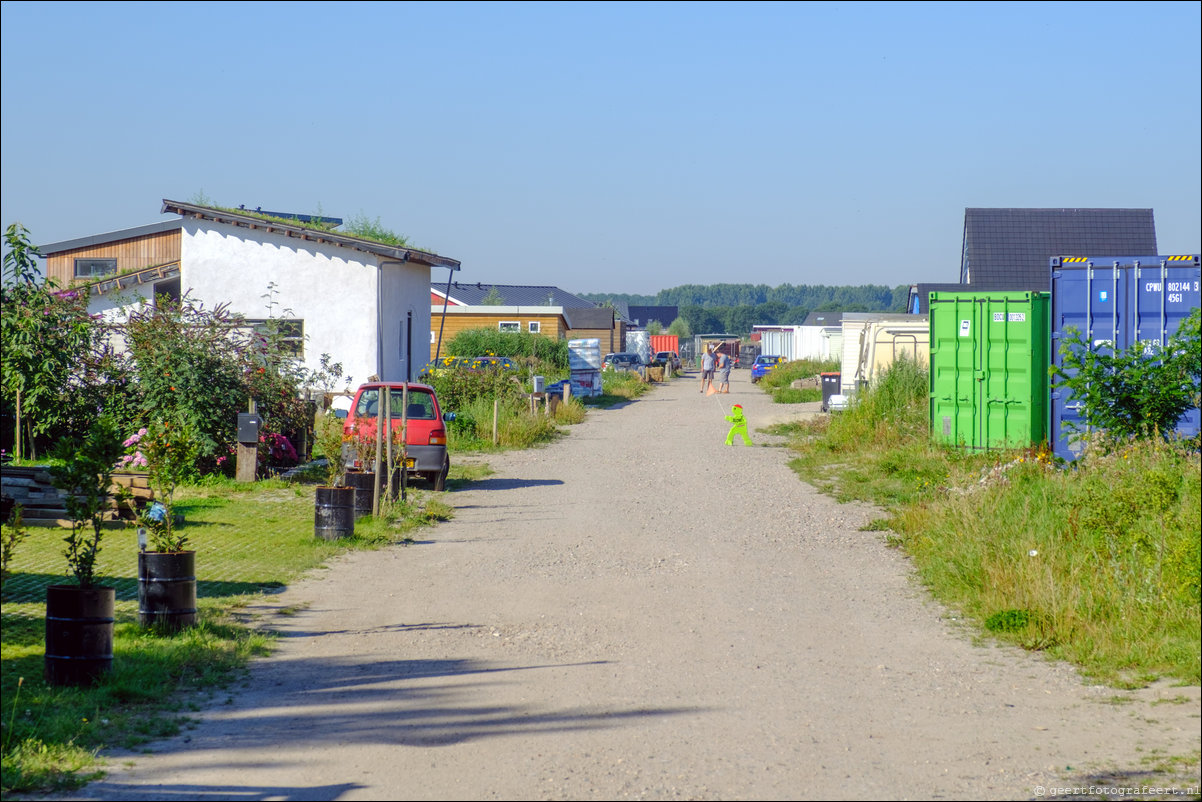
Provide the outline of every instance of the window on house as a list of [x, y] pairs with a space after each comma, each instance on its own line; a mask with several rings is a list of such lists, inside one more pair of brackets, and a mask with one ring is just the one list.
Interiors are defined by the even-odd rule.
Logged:
[[115, 273], [117, 269], [117, 259], [74, 259], [74, 275], [78, 278], [95, 278]]
[[153, 287], [153, 294], [157, 306], [160, 298], [166, 298], [177, 303], [181, 300], [181, 287], [179, 277], [163, 282], [156, 283]]
[[261, 335], [276, 337], [282, 349], [298, 357], [304, 357], [304, 319], [287, 319], [273, 318], [271, 319], [248, 319], [245, 324], [252, 328]]
[[539, 333], [541, 328], [540, 322], [532, 321], [528, 323], [528, 331], [531, 333]]
[[502, 321], [498, 323], [499, 331], [506, 332], [520, 332], [520, 321]]

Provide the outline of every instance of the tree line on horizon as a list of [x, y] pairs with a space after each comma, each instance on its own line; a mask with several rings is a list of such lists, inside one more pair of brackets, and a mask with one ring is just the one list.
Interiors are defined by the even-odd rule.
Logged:
[[[644, 306], [675, 306], [689, 334], [717, 332], [746, 335], [754, 325], [801, 325], [811, 312], [904, 312], [910, 285], [902, 285], [892, 288], [882, 285], [839, 286], [785, 284], [775, 287], [747, 284], [716, 284], [712, 285], [684, 285], [663, 290], [653, 296], [615, 293], [582, 293], [581, 297], [601, 304]], [[666, 328], [675, 321], [658, 321]]]

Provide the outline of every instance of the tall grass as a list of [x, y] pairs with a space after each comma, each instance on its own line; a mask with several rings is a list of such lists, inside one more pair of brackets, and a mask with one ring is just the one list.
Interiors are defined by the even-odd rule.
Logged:
[[1200, 565], [1200, 466], [1198, 456], [1165, 442], [1141, 441], [1116, 454], [1087, 456], [1074, 470], [1056, 469], [1049, 460], [1021, 455], [968, 488], [958, 488], [946, 498], [902, 510], [893, 521], [903, 546], [914, 556], [921, 576], [938, 595], [1002, 638], [1070, 660], [1098, 678], [1118, 684], [1137, 684], [1160, 674], [1195, 683], [1200, 678], [1199, 609]]
[[821, 400], [822, 396], [821, 389], [810, 387], [799, 388], [785, 387], [776, 389], [772, 393], [772, 399], [774, 403], [807, 403]]
[[857, 396], [848, 409], [839, 413], [832, 419], [831, 436], [846, 447], [856, 443], [872, 442], [878, 446], [891, 446], [925, 438], [928, 427], [928, 374], [925, 368], [915, 361], [903, 356], [890, 367], [873, 387]]
[[[559, 425], [579, 422], [584, 416], [584, 409], [578, 400], [559, 405], [555, 416], [547, 414], [541, 406], [531, 413], [527, 398], [509, 396], [498, 399], [495, 408], [493, 398], [481, 396], [466, 402], [456, 411], [456, 419], [448, 426], [449, 438], [448, 447], [452, 453], [501, 449], [526, 448], [556, 439], [561, 433]], [[494, 411], [496, 420], [497, 441], [493, 443]]]
[[568, 341], [548, 337], [528, 332], [505, 332], [482, 328], [462, 331], [446, 343], [445, 353], [459, 356], [472, 357], [488, 355], [505, 356], [515, 359], [529, 368], [542, 368], [535, 372], [550, 376], [557, 371], [563, 372], [568, 369]]
[[965, 451], [929, 441], [926, 370], [910, 361], [898, 361], [847, 410], [799, 427], [792, 446], [798, 454], [791, 464], [808, 481], [839, 498], [866, 500], [886, 507], [892, 540], [911, 554], [919, 574], [937, 598], [961, 611], [999, 638], [1073, 662], [1093, 677], [1119, 685], [1140, 683], [1158, 675], [1198, 682], [1202, 644], [1199, 595], [1202, 469], [1197, 451], [1161, 441], [1140, 442], [1114, 453], [1088, 453], [1071, 468], [1055, 465], [1045, 447], [986, 452]]
[[652, 389], [652, 385], [642, 380], [638, 373], [631, 371], [622, 371], [606, 370], [601, 372], [603, 396], [599, 399], [589, 399], [590, 404], [605, 406], [620, 400], [631, 400], [644, 394]]
[[778, 365], [759, 380], [761, 385], [769, 392], [782, 388], [787, 388], [796, 380], [813, 378], [824, 372], [835, 372], [839, 370], [839, 364], [837, 360], [820, 360], [804, 359], [791, 361]]
[[912, 360], [901, 359], [881, 375], [876, 385], [860, 393], [848, 409], [815, 419], [804, 425], [792, 447], [799, 453], [790, 466], [809, 482], [842, 500], [861, 500], [891, 506], [919, 501], [934, 496], [949, 482], [964, 481], [990, 460], [990, 456], [956, 451], [931, 443], [927, 435], [927, 374], [923, 367]]

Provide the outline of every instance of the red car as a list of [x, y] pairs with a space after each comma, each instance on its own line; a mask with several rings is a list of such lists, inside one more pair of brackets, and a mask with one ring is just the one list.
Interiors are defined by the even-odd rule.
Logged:
[[[406, 426], [407, 471], [428, 481], [436, 492], [444, 490], [450, 466], [445, 421], [454, 420], [454, 413], [442, 413], [434, 389], [426, 384], [408, 383], [406, 396], [406, 382], [374, 382], [361, 385], [356, 392], [344, 424], [343, 456], [347, 467], [371, 469], [374, 458], [378, 417], [383, 414], [381, 399], [390, 397], [392, 430], [399, 441], [402, 420]], [[391, 395], [385, 396], [385, 387]]]

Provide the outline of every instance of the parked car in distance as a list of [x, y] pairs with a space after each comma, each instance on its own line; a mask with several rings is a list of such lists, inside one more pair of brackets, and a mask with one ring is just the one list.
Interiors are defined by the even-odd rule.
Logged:
[[681, 361], [676, 351], [660, 351], [655, 354], [655, 361], [660, 362], [667, 366], [670, 370], [678, 370], [681, 366]]
[[751, 370], [751, 379], [753, 383], [756, 383], [778, 365], [786, 361], [785, 357], [768, 355], [761, 355], [756, 358]]
[[466, 358], [459, 356], [443, 356], [427, 363], [418, 374], [418, 379], [423, 379], [444, 374], [449, 370], [453, 370], [465, 367], [470, 362]]
[[607, 354], [603, 362], [602, 369], [607, 370], [627, 371], [636, 370], [642, 365], [642, 361], [637, 354], [628, 352], [619, 352], [615, 353]]
[[491, 356], [479, 356], [466, 361], [468, 369], [473, 370], [482, 370], [495, 369], [509, 371], [516, 371], [519, 369], [518, 365], [515, 361], [507, 357]]
[[399, 382], [372, 382], [361, 385], [356, 392], [344, 423], [343, 457], [347, 466], [368, 470], [373, 466], [366, 464], [355, 443], [362, 442], [374, 448], [379, 416], [384, 413], [380, 402], [387, 397], [391, 405], [391, 428], [398, 438], [403, 419], [406, 425], [407, 472], [428, 481], [436, 492], [444, 490], [450, 466], [445, 422], [455, 419], [454, 413], [443, 413], [433, 388], [425, 384], [409, 383]]

